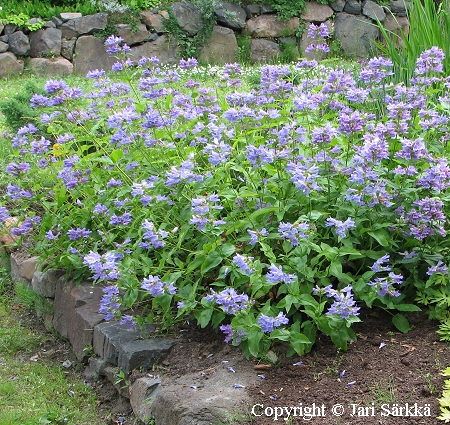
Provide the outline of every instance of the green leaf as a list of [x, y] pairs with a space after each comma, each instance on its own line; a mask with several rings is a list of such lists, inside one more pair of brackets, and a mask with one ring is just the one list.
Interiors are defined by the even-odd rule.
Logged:
[[263, 336], [264, 335], [262, 331], [258, 330], [253, 330], [248, 336], [248, 341], [249, 351], [252, 356], [257, 357], [258, 357], [262, 354], [261, 351], [260, 343]]
[[211, 252], [205, 259], [201, 267], [201, 273], [204, 274], [208, 272], [210, 270], [217, 266], [221, 263], [223, 259], [219, 254], [218, 252]]
[[137, 299], [139, 293], [138, 289], [134, 288], [135, 289], [130, 289], [126, 291], [123, 297], [123, 302], [126, 307], [132, 307], [135, 302]]
[[234, 253], [236, 249], [234, 245], [229, 243], [226, 243], [219, 247], [220, 252], [223, 257], [226, 258], [233, 254]]
[[195, 317], [198, 323], [201, 328], [205, 328], [209, 323], [211, 319], [213, 312], [213, 308], [208, 308], [210, 309], [204, 309], [198, 312], [196, 312]]
[[408, 321], [404, 315], [399, 313], [393, 316], [392, 321], [395, 326], [399, 331], [403, 333], [407, 333], [411, 328]]
[[409, 312], [417, 312], [421, 311], [421, 308], [415, 305], [411, 304], [397, 304], [399, 305], [394, 305], [394, 308], [400, 311]]
[[289, 341], [290, 337], [290, 331], [286, 329], [275, 329], [275, 330], [271, 332], [269, 338], [272, 339], [277, 339], [281, 341]]
[[352, 336], [353, 336], [349, 329], [345, 327], [339, 327], [341, 328], [337, 328], [333, 329], [330, 335], [331, 338], [336, 347], [346, 351], [348, 348], [348, 342], [352, 340]]
[[114, 163], [117, 163], [122, 157], [123, 159], [124, 154], [122, 149], [115, 149], [110, 155], [110, 157]]
[[391, 243], [391, 239], [388, 234], [386, 230], [382, 229], [379, 229], [375, 231], [368, 231], [367, 233], [375, 239], [381, 246], [386, 247], [390, 245]]

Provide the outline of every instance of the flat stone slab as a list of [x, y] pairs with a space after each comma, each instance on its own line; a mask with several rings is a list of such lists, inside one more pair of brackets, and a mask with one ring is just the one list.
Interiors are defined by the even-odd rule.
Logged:
[[[161, 376], [161, 388], [152, 399], [151, 406], [151, 414], [155, 421], [155, 425], [193, 425], [228, 424], [230, 419], [238, 413], [249, 413], [251, 401], [246, 392], [245, 388], [256, 384], [259, 379], [258, 372], [254, 370], [254, 364], [242, 357], [242, 353], [236, 351], [236, 357], [223, 365], [218, 358], [216, 365], [203, 371], [199, 371], [176, 378], [164, 375]], [[228, 368], [232, 368], [233, 372]]]

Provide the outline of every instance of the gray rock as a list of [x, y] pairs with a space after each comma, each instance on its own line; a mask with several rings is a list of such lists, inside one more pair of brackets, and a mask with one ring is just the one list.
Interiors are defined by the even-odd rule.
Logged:
[[96, 357], [89, 357], [88, 362], [88, 366], [85, 368], [84, 375], [87, 379], [96, 380], [101, 376], [105, 374], [104, 370], [107, 366], [107, 362], [100, 358]]
[[236, 57], [238, 46], [234, 31], [228, 28], [218, 26], [214, 26], [211, 36], [207, 43], [203, 48], [199, 57], [200, 62], [211, 64], [216, 63], [222, 64], [227, 63], [233, 63], [236, 61]]
[[[32, 257], [24, 256], [18, 253], [12, 253], [10, 257], [11, 271], [11, 276], [14, 282], [19, 282], [25, 279], [29, 283], [31, 283], [34, 274], [37, 270], [37, 266], [39, 261], [39, 257]], [[14, 55], [10, 56], [12, 54], [9, 52], [0, 54], [1, 58], [10, 58], [10, 60], [16, 59]], [[13, 65], [13, 69], [19, 69], [19, 64], [17, 65]], [[23, 63], [21, 68], [23, 71]], [[4, 70], [1, 67], [0, 70]]]
[[246, 35], [257, 38], [275, 38], [277, 37], [294, 35], [299, 25], [299, 17], [294, 17], [287, 21], [279, 19], [274, 15], [262, 15], [248, 20], [246, 27], [243, 32]]
[[104, 360], [112, 365], [118, 365], [119, 350], [122, 345], [137, 340], [137, 339], [151, 336], [155, 328], [149, 325], [141, 331], [137, 330], [128, 330], [125, 325], [121, 325], [116, 321], [112, 321], [108, 322], [103, 322], [94, 327], [93, 344], [94, 353], [101, 357]]
[[154, 41], [159, 37], [157, 33], [155, 32], [156, 33], [151, 33], [148, 39], [148, 41]]
[[60, 76], [67, 76], [73, 74], [73, 64], [68, 60], [59, 56], [58, 58], [32, 58], [30, 61], [30, 68], [32, 69], [33, 73], [39, 76], [51, 77]]
[[344, 0], [337, 0], [330, 4], [330, 7], [336, 12], [342, 12], [344, 9], [346, 1]]
[[390, 11], [394, 14], [398, 16], [404, 17], [407, 16], [407, 12], [409, 11], [411, 6], [411, 2], [410, 1], [402, 0], [395, 0], [390, 3], [388, 7]]
[[145, 24], [139, 24], [136, 29], [127, 24], [116, 24], [117, 30], [117, 35], [123, 38], [125, 43], [130, 46], [141, 43], [148, 40], [150, 34]]
[[373, 41], [379, 37], [379, 30], [369, 19], [344, 13], [338, 13], [335, 20], [335, 36], [340, 42], [344, 53], [349, 56], [355, 57], [366, 58], [372, 54], [375, 48]]
[[140, 14], [142, 22], [150, 29], [157, 33], [161, 34], [163, 33], [164, 23], [163, 23], [165, 18], [162, 17], [162, 15], [156, 13], [156, 14], [149, 11], [145, 11]]
[[264, 39], [250, 39], [250, 49], [252, 61], [255, 63], [267, 63], [274, 62], [281, 51], [277, 43]]
[[201, 16], [201, 11], [195, 6], [190, 3], [176, 2], [171, 5], [171, 9], [174, 16], [178, 24], [183, 31], [192, 36], [196, 34], [204, 25]]
[[5, 25], [2, 23], [0, 23], [0, 34], [3, 32]]
[[4, 27], [4, 34], [6, 35], [10, 35], [14, 33], [17, 29], [18, 27], [16, 25], [12, 24], [6, 24]]
[[145, 339], [132, 341], [119, 347], [118, 367], [126, 373], [130, 373], [132, 370], [142, 368], [149, 370], [154, 364], [158, 363], [168, 355], [171, 349], [177, 341], [164, 338], [151, 338], [149, 339]]
[[372, 0], [366, 0], [363, 4], [362, 11], [363, 15], [367, 17], [376, 22], [384, 22], [386, 18], [386, 14], [383, 8]]
[[61, 56], [70, 61], [72, 61], [75, 47], [76, 39], [72, 39], [68, 40], [63, 38], [61, 41]]
[[44, 272], [36, 271], [33, 276], [31, 283], [33, 289], [37, 294], [45, 297], [54, 298], [55, 294], [57, 281], [65, 274], [64, 270], [56, 269], [49, 269]]
[[112, 65], [116, 60], [115, 58], [107, 54], [103, 42], [98, 38], [94, 36], [82, 36], [77, 39], [75, 46], [74, 61], [73, 60], [74, 69], [74, 73], [81, 74], [85, 74], [89, 71], [99, 69], [110, 70]]
[[28, 22], [31, 26], [32, 25], [36, 24], [43, 21], [42, 20], [41, 18], [32, 18], [31, 19], [30, 18]]
[[24, 56], [29, 52], [30, 48], [30, 44], [28, 36], [21, 31], [17, 31], [9, 35], [9, 41], [8, 39], [9, 48], [10, 52], [18, 56]]
[[0, 41], [0, 53], [6, 52], [7, 51], [9, 46], [8, 44], [3, 42], [4, 41]]
[[334, 13], [333, 9], [329, 5], [320, 4], [314, 1], [308, 2], [305, 3], [305, 9], [301, 16], [302, 19], [309, 22], [324, 22], [331, 17]]
[[47, 29], [41, 29], [37, 31], [31, 33], [29, 37], [30, 41], [30, 47], [29, 56], [36, 58], [41, 57], [56, 56], [60, 56], [61, 50], [61, 37], [62, 33], [61, 30], [54, 28], [49, 28]]
[[261, 10], [261, 6], [256, 4], [250, 4], [243, 7], [246, 13], [247, 19], [249, 19], [258, 16], [262, 13]]
[[134, 413], [141, 421], [146, 422], [152, 417], [152, 412], [151, 407], [154, 400], [161, 390], [161, 380], [158, 378], [142, 377], [144, 378], [139, 378], [131, 385], [129, 389], [130, 403]]
[[241, 7], [235, 4], [223, 2], [219, 2], [214, 5], [214, 11], [216, 15], [217, 19], [217, 23], [234, 30], [240, 30], [244, 28], [246, 24], [246, 14], [245, 10]]
[[95, 31], [104, 29], [107, 25], [108, 21], [108, 15], [105, 13], [98, 13], [94, 15], [89, 15], [69, 20], [58, 27], [62, 30], [62, 37], [68, 39], [82, 35], [91, 34]]
[[9, 37], [8, 35], [5, 35], [0, 37], [0, 41], [5, 42], [3, 43], [8, 43]]
[[60, 16], [61, 18], [64, 22], [70, 20], [79, 18], [83, 17], [81, 13], [73, 12], [64, 12], [66, 13], [61, 13]]
[[47, 21], [44, 26], [44, 28], [56, 28], [56, 24], [52, 21]]
[[133, 60], [138, 61], [142, 56], [149, 57], [155, 56], [159, 59], [161, 63], [168, 64], [177, 64], [179, 60], [179, 53], [178, 46], [174, 40], [169, 38], [166, 34], [158, 37], [155, 41], [143, 43], [143, 44], [131, 48], [131, 56]]
[[93, 286], [89, 284], [76, 285], [64, 277], [58, 279], [55, 292], [54, 315], [53, 325], [56, 331], [63, 336], [68, 338], [72, 346], [74, 352], [79, 360], [83, 359], [87, 355], [85, 348], [93, 343], [93, 336], [94, 326], [100, 323], [103, 319], [103, 315], [98, 313], [100, 300], [103, 294], [101, 286]]
[[344, 8], [344, 12], [351, 14], [357, 15], [361, 14], [362, 7], [360, 2], [357, 0], [347, 0]]
[[62, 25], [63, 21], [57, 17], [53, 16], [51, 20], [57, 27], [61, 25]]
[[[249, 411], [248, 408], [252, 403], [245, 389], [256, 384], [257, 374], [253, 368], [253, 363], [244, 359], [241, 354], [239, 359], [231, 360], [229, 354], [226, 359], [231, 361], [225, 366], [219, 363], [202, 376], [197, 372], [177, 378], [161, 375], [162, 387], [151, 404], [151, 411], [156, 424], [173, 425], [204, 425], [224, 423], [228, 423], [231, 415]], [[231, 373], [227, 370], [227, 366], [232, 366], [237, 373]], [[240, 384], [245, 388], [236, 388], [234, 384]]]

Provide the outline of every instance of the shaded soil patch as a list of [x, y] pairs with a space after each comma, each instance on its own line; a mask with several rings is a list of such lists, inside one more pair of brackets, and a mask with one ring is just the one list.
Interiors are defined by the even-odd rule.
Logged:
[[[443, 380], [440, 371], [450, 365], [450, 345], [440, 341], [436, 332], [437, 323], [428, 320], [425, 313], [408, 314], [408, 318], [413, 328], [408, 334], [399, 333], [392, 324], [390, 316], [382, 311], [372, 310], [362, 313], [362, 322], [354, 327], [359, 339], [352, 343], [347, 352], [339, 352], [326, 336], [322, 337], [313, 352], [303, 357], [284, 358], [282, 345], [273, 349], [279, 354], [280, 364], [268, 370], [255, 370], [256, 374], [264, 375], [255, 387], [246, 388], [256, 406], [252, 412], [260, 416], [251, 415], [253, 406], [248, 406], [248, 411], [234, 423], [244, 424], [251, 420], [258, 425], [265, 425], [284, 422], [286, 414], [274, 421], [275, 408], [294, 407], [290, 424], [316, 423], [325, 425], [350, 424], [386, 424], [390, 425], [423, 424], [443, 424], [437, 417], [440, 413], [437, 398], [441, 397]], [[172, 375], [205, 370], [217, 363], [215, 356], [230, 357], [237, 355], [233, 346], [225, 348], [219, 343], [223, 337], [208, 331], [193, 330], [184, 335], [183, 350], [173, 350], [165, 364]], [[310, 420], [306, 408], [313, 408]], [[294, 365], [301, 361], [302, 365]]]

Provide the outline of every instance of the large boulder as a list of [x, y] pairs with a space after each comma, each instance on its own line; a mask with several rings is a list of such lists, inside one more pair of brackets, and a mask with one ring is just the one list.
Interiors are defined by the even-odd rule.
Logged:
[[314, 1], [308, 2], [305, 3], [305, 9], [301, 16], [302, 19], [309, 22], [324, 22], [331, 17], [334, 13], [333, 9], [329, 5], [320, 4]]
[[0, 41], [0, 53], [6, 52], [7, 51], [9, 47], [7, 43]]
[[88, 34], [92, 34], [95, 30], [103, 30], [107, 26], [108, 20], [108, 15], [105, 13], [97, 13], [97, 14], [71, 19], [64, 23], [59, 27], [62, 32], [62, 37], [68, 39], [82, 35]]
[[30, 66], [34, 74], [40, 76], [52, 77], [59, 76], [67, 76], [73, 74], [73, 64], [68, 60], [64, 58], [60, 57], [58, 58], [32, 58], [30, 61]]
[[90, 35], [86, 36], [78, 37], [75, 47], [74, 62], [73, 60], [74, 68], [74, 73], [81, 74], [86, 74], [88, 71], [98, 69], [110, 70], [112, 65], [116, 62], [115, 58], [107, 54], [103, 43], [99, 38]]
[[388, 7], [391, 12], [395, 15], [398, 16], [403, 17], [407, 16], [407, 14], [411, 6], [411, 2], [410, 1], [402, 0], [395, 0], [390, 3]]
[[269, 40], [263, 39], [250, 39], [250, 49], [252, 61], [255, 63], [267, 63], [274, 62], [277, 58], [281, 51], [277, 43]]
[[18, 56], [22, 56], [27, 55], [30, 49], [30, 44], [28, 36], [21, 31], [17, 31], [9, 35], [8, 41], [9, 47], [9, 51]]
[[76, 42], [75, 38], [68, 40], [63, 38], [61, 41], [61, 56], [70, 61], [72, 61]]
[[142, 56], [149, 57], [155, 56], [159, 59], [161, 63], [168, 64], [177, 64], [179, 60], [179, 56], [178, 47], [177, 43], [172, 40], [166, 35], [162, 35], [155, 40], [151, 42], [147, 42], [137, 46], [131, 48], [131, 58], [136, 61], [142, 58]]
[[227, 63], [233, 63], [236, 61], [236, 57], [238, 46], [235, 34], [233, 30], [219, 26], [214, 26], [211, 36], [207, 44], [203, 48], [199, 57], [199, 61], [206, 63], [218, 63], [222, 64]]
[[241, 7], [235, 4], [223, 2], [219, 2], [214, 5], [214, 10], [217, 19], [217, 23], [234, 30], [240, 30], [244, 28], [246, 24], [246, 18], [247, 16], [245, 10]]
[[54, 28], [49, 28], [36, 31], [30, 33], [30, 48], [29, 55], [34, 58], [46, 56], [59, 56], [61, 52], [61, 38], [62, 34], [61, 30]]
[[338, 13], [335, 20], [335, 37], [340, 41], [343, 52], [347, 55], [352, 57], [367, 58], [374, 52], [374, 42], [379, 36], [379, 29], [369, 20], [360, 16], [357, 16], [344, 13]]
[[273, 15], [262, 15], [248, 20], [244, 33], [246, 35], [257, 38], [269, 38], [284, 37], [294, 35], [299, 25], [299, 17], [294, 17], [288, 20], [282, 20]]
[[345, 13], [357, 15], [361, 14], [362, 8], [362, 7], [361, 3], [357, 0], [347, 0], [343, 10]]
[[184, 2], [176, 2], [171, 5], [171, 10], [178, 24], [183, 31], [192, 36], [196, 34], [204, 25], [201, 15], [200, 9], [190, 3]]

